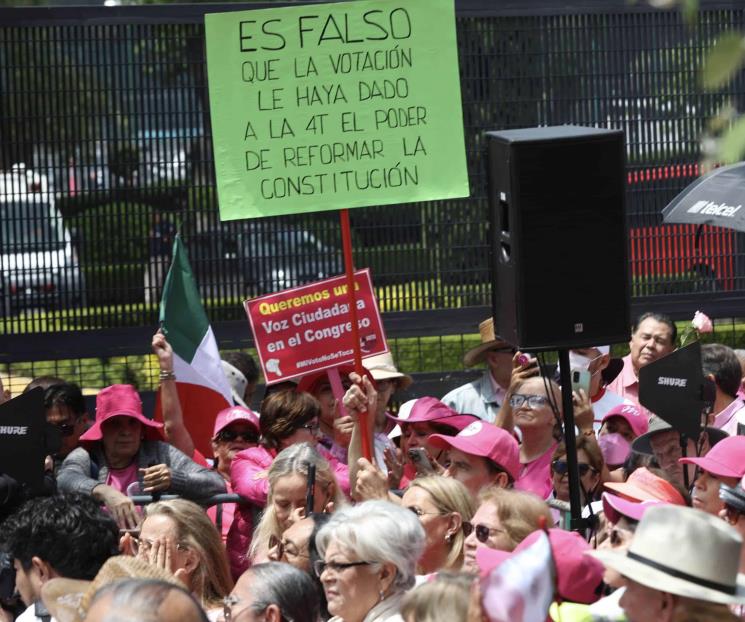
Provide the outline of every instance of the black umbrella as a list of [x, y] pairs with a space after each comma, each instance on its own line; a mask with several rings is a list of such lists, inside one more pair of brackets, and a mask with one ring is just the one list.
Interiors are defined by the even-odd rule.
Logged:
[[664, 223], [686, 223], [724, 227], [741, 231], [745, 231], [745, 170], [745, 161], [736, 164], [716, 169], [698, 179], [682, 191], [662, 212]]

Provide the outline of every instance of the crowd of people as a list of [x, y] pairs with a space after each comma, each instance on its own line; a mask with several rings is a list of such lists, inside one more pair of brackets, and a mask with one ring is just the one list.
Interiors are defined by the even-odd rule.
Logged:
[[[47, 458], [45, 488], [32, 494], [19, 479], [0, 472], [0, 621], [128, 620], [318, 622], [410, 622], [580, 620], [647, 622], [730, 621], [745, 617], [745, 410], [742, 353], [719, 344], [702, 345], [702, 373], [713, 386], [697, 436], [687, 435], [639, 403], [639, 370], [676, 350], [677, 326], [663, 314], [645, 313], [631, 327], [628, 356], [617, 360], [605, 344], [570, 351], [570, 366], [590, 379], [573, 393], [577, 453], [566, 443], [561, 393], [554, 370], [499, 338], [490, 319], [479, 325], [480, 344], [465, 354], [465, 366], [486, 366], [479, 378], [440, 396], [423, 396], [394, 407], [394, 395], [414, 381], [386, 354], [364, 359], [364, 376], [342, 366], [343, 391], [323, 371], [267, 388], [257, 413], [248, 408], [259, 374], [247, 354], [233, 354], [222, 363], [236, 403], [207, 417], [214, 421], [209, 460], [199, 450], [181, 414], [170, 345], [160, 332], [151, 343], [160, 365], [162, 422], [146, 417], [136, 388], [120, 383], [97, 393], [95, 413], [88, 413], [79, 387], [61, 378], [36, 378], [26, 390], [43, 389], [46, 421], [60, 433], [59, 448]], [[572, 511], [569, 475], [576, 457], [582, 520]], [[0, 404], [11, 397], [0, 385]]]

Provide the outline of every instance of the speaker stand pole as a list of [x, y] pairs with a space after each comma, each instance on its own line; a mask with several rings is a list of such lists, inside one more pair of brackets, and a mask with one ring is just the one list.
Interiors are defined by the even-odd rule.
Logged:
[[560, 379], [562, 399], [562, 408], [564, 416], [564, 434], [566, 449], [566, 457], [568, 469], [568, 475], [570, 506], [570, 529], [579, 532], [583, 535], [588, 522], [582, 518], [581, 489], [578, 466], [572, 393], [571, 374], [568, 349], [559, 350]]

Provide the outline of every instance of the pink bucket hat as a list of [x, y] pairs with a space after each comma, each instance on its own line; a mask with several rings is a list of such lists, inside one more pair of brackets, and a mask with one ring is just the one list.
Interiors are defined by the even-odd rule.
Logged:
[[145, 417], [142, 411], [142, 405], [139, 395], [133, 386], [125, 384], [117, 384], [106, 387], [96, 395], [96, 416], [94, 425], [80, 437], [80, 441], [100, 441], [103, 435], [102, 430], [102, 424], [107, 420], [116, 416], [127, 416], [138, 420], [143, 426], [143, 431], [147, 440], [163, 440], [162, 431], [163, 424], [152, 420]]
[[416, 400], [406, 418], [399, 418], [386, 413], [386, 416], [391, 420], [399, 424], [408, 424], [426, 422], [435, 422], [454, 427], [459, 431], [464, 429], [470, 424], [480, 420], [474, 415], [460, 414], [436, 398], [427, 396]]
[[254, 428], [257, 434], [260, 432], [259, 416], [249, 409], [242, 406], [234, 406], [222, 410], [218, 413], [215, 422], [213, 432], [213, 439], [225, 428], [229, 425], [237, 421], [245, 421]]
[[680, 458], [678, 462], [694, 464], [706, 471], [716, 476], [742, 478], [745, 474], [745, 436], [733, 436], [724, 439], [712, 447], [704, 457], [692, 457]]
[[519, 447], [516, 439], [503, 429], [487, 422], [479, 420], [471, 423], [463, 429], [454, 437], [438, 434], [434, 434], [427, 437], [427, 443], [435, 448], [444, 449], [451, 447], [461, 451], [467, 454], [486, 458], [502, 468], [509, 474], [513, 481], [517, 480], [520, 472]]
[[616, 495], [605, 492], [602, 495], [603, 510], [605, 515], [610, 522], [616, 524], [622, 516], [635, 521], [639, 521], [648, 508], [663, 503], [662, 501], [652, 500], [648, 500], [640, 502], [626, 500]]
[[[591, 549], [590, 545], [577, 533], [553, 528], [548, 530], [548, 535], [556, 571], [556, 599], [577, 603], [590, 604], [600, 599], [604, 570], [604, 565], [597, 560], [583, 553]], [[539, 537], [540, 529], [528, 535], [510, 555], [483, 546], [477, 550], [476, 558], [481, 576], [485, 576], [509, 557], [531, 546]]]
[[648, 418], [640, 411], [638, 407], [630, 404], [619, 404], [606, 413], [600, 423], [605, 423], [610, 417], [620, 417], [627, 421], [633, 432], [635, 437], [647, 433], [649, 427]]
[[629, 477], [626, 482], [606, 482], [605, 487], [631, 500], [640, 502], [654, 500], [676, 505], [686, 505], [684, 498], [672, 484], [664, 479], [655, 475], [643, 466], [635, 470]]

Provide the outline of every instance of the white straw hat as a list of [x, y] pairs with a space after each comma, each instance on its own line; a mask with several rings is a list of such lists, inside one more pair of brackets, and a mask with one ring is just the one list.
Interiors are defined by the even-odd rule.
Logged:
[[699, 510], [687, 507], [664, 504], [648, 508], [640, 522], [627, 553], [600, 549], [588, 553], [618, 572], [636, 582], [656, 590], [694, 599], [724, 604], [745, 603], [745, 575], [738, 573], [742, 539], [738, 532], [723, 520]]
[[374, 380], [397, 380], [399, 384], [399, 389], [405, 389], [412, 384], [413, 378], [407, 374], [400, 372], [396, 367], [392, 356], [389, 351], [385, 353], [373, 356], [363, 359], [363, 365], [370, 373]]

